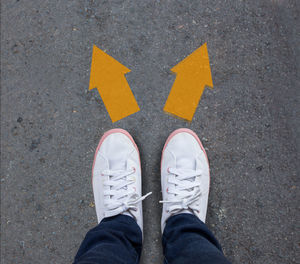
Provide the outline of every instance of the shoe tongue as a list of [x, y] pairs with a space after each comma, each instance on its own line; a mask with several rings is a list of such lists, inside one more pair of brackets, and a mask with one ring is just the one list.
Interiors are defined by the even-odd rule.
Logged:
[[190, 169], [195, 170], [196, 168], [196, 163], [194, 159], [188, 158], [182, 158], [184, 157], [180, 158], [176, 161], [176, 168], [179, 169]]
[[114, 159], [110, 159], [109, 162], [109, 168], [112, 170], [126, 170], [126, 160]]
[[[126, 160], [114, 159], [110, 159], [109, 162], [109, 168], [112, 170], [120, 170], [125, 171], [127, 168], [127, 162]], [[121, 189], [126, 190], [127, 190], [127, 186], [125, 186]], [[126, 179], [126, 177], [121, 178], [124, 179]]]

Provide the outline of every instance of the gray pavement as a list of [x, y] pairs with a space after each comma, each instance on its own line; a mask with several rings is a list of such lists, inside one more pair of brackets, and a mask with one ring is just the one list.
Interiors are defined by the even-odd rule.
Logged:
[[[222, 244], [226, 255], [233, 263], [300, 263], [299, 244], [299, 82], [299, 1], [273, 0], [248, 1], [228, 0], [184, 1], [123, 1], [3, 0], [1, 4], [1, 263], [71, 263], [74, 256], [86, 232], [96, 224], [91, 185], [91, 168], [95, 149], [101, 136], [106, 130], [116, 127], [127, 129], [134, 137], [140, 149], [143, 169], [143, 192], [153, 191], [153, 195], [144, 201], [144, 245], [141, 263], [163, 263], [160, 224], [161, 208], [158, 202], [161, 198], [159, 165], [162, 147], [169, 133], [180, 127], [189, 127], [197, 133], [207, 150], [211, 168], [211, 188], [207, 220], [208, 225]], [[188, 123], [165, 114], [162, 109], [175, 77], [169, 70], [205, 42], [208, 43], [214, 89], [206, 89], [192, 122]], [[137, 113], [112, 124], [97, 90], [88, 91], [93, 43], [133, 71], [125, 76], [142, 110]]]

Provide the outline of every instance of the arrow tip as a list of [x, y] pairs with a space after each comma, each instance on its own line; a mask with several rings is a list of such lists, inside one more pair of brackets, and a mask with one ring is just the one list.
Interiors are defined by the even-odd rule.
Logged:
[[95, 45], [93, 45], [93, 51], [91, 67], [90, 76], [89, 90], [93, 89], [99, 84], [98, 82], [102, 77], [106, 78], [106, 79], [110, 77], [113, 78], [118, 74], [125, 74], [132, 71], [120, 63], [115, 59], [100, 49]]
[[207, 43], [204, 43], [203, 45], [196, 50], [191, 54], [181, 61], [171, 69], [171, 71], [177, 74], [179, 74], [187, 76], [201, 80], [201, 82], [213, 88], [213, 85], [211, 72], [208, 53], [207, 47]]

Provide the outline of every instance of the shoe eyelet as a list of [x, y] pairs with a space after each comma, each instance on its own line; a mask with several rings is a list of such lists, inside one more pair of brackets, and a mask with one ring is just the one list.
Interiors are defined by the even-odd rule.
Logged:
[[168, 166], [167, 171], [169, 174], [170, 172], [170, 168]]
[[133, 171], [136, 172], [136, 168], [134, 167], [132, 167]]

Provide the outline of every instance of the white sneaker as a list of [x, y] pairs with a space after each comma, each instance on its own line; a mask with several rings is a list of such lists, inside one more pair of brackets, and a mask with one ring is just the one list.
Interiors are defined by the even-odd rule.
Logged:
[[98, 221], [98, 224], [104, 218], [122, 214], [130, 216], [136, 220], [142, 231], [143, 231], [143, 224], [142, 205], [141, 201], [145, 199], [150, 193], [144, 196], [141, 196], [141, 169], [139, 153], [137, 146], [129, 133], [122, 129], [113, 129], [106, 132], [102, 137], [96, 151], [93, 165], [92, 176], [92, 180], [95, 204]]
[[162, 233], [163, 233], [166, 221], [170, 216], [181, 213], [188, 213], [193, 214], [198, 217], [201, 221], [205, 222], [207, 208], [210, 180], [208, 160], [204, 149], [198, 136], [191, 129], [180, 128], [182, 129], [175, 130], [168, 138], [163, 149], [161, 163], [161, 180], [163, 201], [159, 201], [163, 204], [163, 210], [161, 222]]

